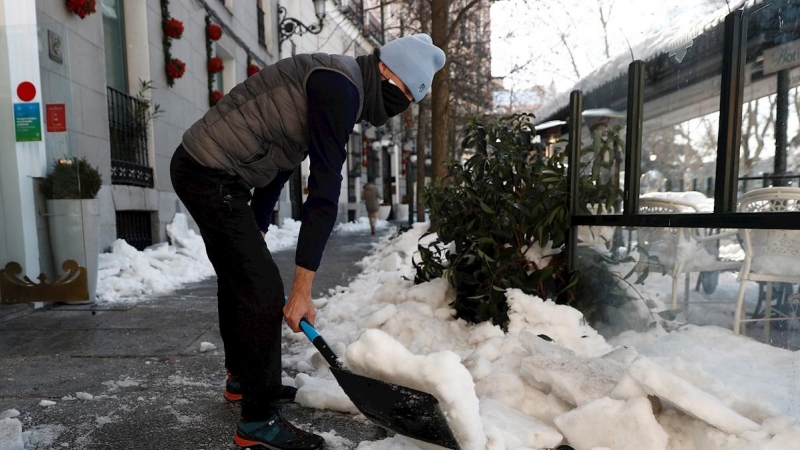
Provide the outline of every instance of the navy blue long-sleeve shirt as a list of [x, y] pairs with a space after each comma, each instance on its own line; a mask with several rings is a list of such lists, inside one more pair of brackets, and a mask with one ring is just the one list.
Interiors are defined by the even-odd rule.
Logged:
[[[336, 221], [342, 179], [341, 170], [346, 158], [345, 146], [355, 124], [359, 106], [359, 95], [356, 86], [342, 74], [327, 70], [317, 70], [310, 75], [306, 84], [308, 112], [310, 175], [308, 182], [309, 195], [302, 209], [302, 221], [296, 253], [296, 265], [312, 271], [318, 270], [325, 246]], [[268, 186], [255, 189], [251, 203], [259, 228], [266, 233], [271, 221], [274, 207], [286, 182], [291, 177], [292, 171], [281, 172]]]

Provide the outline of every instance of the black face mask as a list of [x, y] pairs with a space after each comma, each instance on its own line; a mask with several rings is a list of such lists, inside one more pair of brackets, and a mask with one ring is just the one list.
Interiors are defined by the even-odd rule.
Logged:
[[387, 80], [382, 80], [381, 85], [382, 95], [385, 112], [389, 117], [393, 117], [405, 111], [409, 106], [411, 102], [410, 101], [399, 87], [391, 83]]

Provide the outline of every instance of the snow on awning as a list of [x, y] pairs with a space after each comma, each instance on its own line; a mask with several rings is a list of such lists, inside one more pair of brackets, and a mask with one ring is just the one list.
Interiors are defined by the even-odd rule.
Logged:
[[537, 112], [536, 116], [542, 120], [552, 119], [552, 115], [557, 113], [569, 104], [569, 98], [572, 91], [579, 90], [587, 94], [617, 78], [626, 74], [630, 63], [634, 60], [647, 61], [663, 53], [668, 53], [680, 62], [695, 39], [711, 29], [722, 23], [731, 12], [742, 8], [746, 6], [751, 7], [761, 3], [765, 0], [735, 0], [698, 22], [690, 26], [680, 25], [674, 26], [652, 35], [629, 50], [614, 57], [582, 79], [570, 89], [557, 95], [553, 100], [542, 106]]

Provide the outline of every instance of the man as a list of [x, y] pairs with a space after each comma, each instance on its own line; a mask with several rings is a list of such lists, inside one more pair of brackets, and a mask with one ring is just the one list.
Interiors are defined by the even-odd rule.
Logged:
[[378, 212], [380, 208], [380, 202], [378, 190], [374, 183], [370, 180], [364, 185], [362, 194], [365, 202], [369, 220], [371, 232], [372, 235], [375, 235], [378, 215]]
[[[435, 73], [445, 65], [445, 54], [425, 35], [414, 35], [391, 41], [374, 54], [353, 58], [345, 55], [301, 54], [277, 62], [240, 83], [185, 132], [171, 163], [171, 177], [175, 191], [198, 225], [218, 278], [218, 305], [226, 368], [230, 373], [226, 389], [231, 399], [242, 398], [242, 409], [234, 440], [238, 446], [278, 449], [319, 449], [325, 444], [322, 438], [294, 427], [281, 416], [278, 403], [281, 398], [281, 318], [297, 333], [301, 317], [314, 324], [315, 311], [311, 298], [312, 283], [324, 249], [336, 220], [346, 143], [355, 123], [364, 120], [378, 127], [426, 96]], [[263, 238], [271, 221], [272, 210], [286, 181], [307, 155], [310, 159], [309, 194], [302, 211], [302, 224], [298, 241], [294, 281], [285, 307], [282, 280]]]

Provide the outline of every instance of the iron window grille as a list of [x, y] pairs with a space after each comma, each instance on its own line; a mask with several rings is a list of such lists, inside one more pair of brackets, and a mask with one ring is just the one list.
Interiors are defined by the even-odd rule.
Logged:
[[146, 187], [154, 187], [153, 170], [149, 162], [147, 143], [147, 128], [149, 113], [147, 104], [138, 99], [109, 86], [107, 90], [110, 142], [111, 152], [111, 178], [112, 184], [132, 185]]
[[130, 245], [140, 251], [152, 245], [153, 245], [151, 212], [147, 211], [116, 211], [116, 218], [117, 238], [125, 240]]

